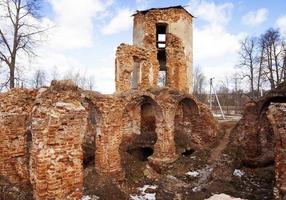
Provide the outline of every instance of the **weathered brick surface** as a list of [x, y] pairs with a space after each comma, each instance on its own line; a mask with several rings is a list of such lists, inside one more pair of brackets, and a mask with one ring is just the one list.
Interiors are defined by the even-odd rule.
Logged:
[[141, 74], [139, 78], [138, 89], [146, 89], [150, 87], [151, 81], [150, 72], [152, 69], [152, 63], [150, 63], [151, 59], [150, 54], [146, 49], [138, 46], [125, 44], [122, 44], [117, 48], [115, 65], [116, 73], [115, 71], [116, 77], [116, 91], [129, 91], [132, 89], [131, 86], [131, 73], [133, 72], [133, 68], [135, 60], [139, 61], [140, 63], [140, 72]]
[[275, 135], [276, 140], [275, 151], [275, 182], [274, 195], [276, 199], [284, 199], [286, 196], [286, 105], [285, 103], [277, 104], [279, 103], [272, 105], [269, 107], [268, 113], [268, 117], [273, 127]]
[[[156, 24], [160, 23], [168, 25], [166, 37], [166, 57], [167, 79], [166, 83], [168, 87], [177, 89], [181, 91], [192, 92], [192, 16], [183, 9], [179, 8], [172, 8], [170, 9], [156, 9], [145, 12], [139, 12], [134, 15], [134, 26], [133, 41], [134, 45], [121, 45], [118, 47], [116, 61], [116, 91], [121, 92], [131, 90], [131, 72], [133, 71], [134, 59], [140, 60], [140, 72], [139, 89], [146, 89], [152, 87], [157, 87], [159, 68], [159, 63], [157, 57], [157, 45]], [[142, 35], [141, 37], [137, 35]]]
[[82, 195], [83, 185], [83, 168], [82, 163], [83, 157], [82, 146], [83, 138], [86, 129], [87, 113], [85, 109], [81, 104], [80, 93], [76, 85], [68, 83], [62, 84], [58, 82], [54, 81], [50, 88], [40, 90], [36, 99], [32, 114], [32, 147], [30, 164], [31, 166], [31, 182], [33, 186], [34, 194], [34, 199], [80, 199]]
[[232, 132], [233, 145], [237, 145], [241, 149], [243, 164], [245, 165], [254, 167], [267, 166], [275, 163], [275, 172], [276, 186], [274, 189], [274, 195], [277, 199], [281, 199], [285, 198], [286, 184], [286, 168], [285, 145], [283, 146], [285, 135], [285, 117], [286, 87], [285, 82], [273, 90], [268, 92], [265, 96], [255, 101], [250, 102], [246, 105], [244, 113], [242, 118]]
[[[1, 136], [5, 139], [1, 141], [1, 174], [17, 182], [21, 178], [31, 182], [33, 186], [35, 199], [79, 199], [82, 193], [83, 175], [83, 155], [82, 144], [95, 141], [95, 167], [98, 174], [119, 180], [124, 177], [124, 155], [129, 145], [134, 145], [135, 138], [140, 134], [144, 138], [144, 131], [142, 124], [141, 106], [145, 103], [150, 103], [155, 119], [154, 132], [157, 140], [151, 141], [146, 136], [142, 141], [139, 137], [137, 145], [151, 144], [154, 151], [153, 155], [147, 159], [154, 166], [163, 166], [177, 159], [180, 154], [177, 150], [175, 138], [177, 133], [175, 121], [177, 110], [181, 113], [179, 119], [184, 117], [180, 103], [186, 100], [190, 103], [187, 112], [190, 118], [185, 121], [181, 121], [188, 138], [197, 148], [204, 148], [211, 144], [216, 137], [217, 125], [206, 107], [197, 102], [192, 96], [172, 89], [150, 89], [146, 91], [131, 91], [114, 95], [102, 95], [95, 92], [79, 90], [76, 86], [69, 82], [61, 82], [53, 81], [51, 87], [30, 92], [33, 98], [28, 101], [21, 100], [22, 104], [15, 110], [16, 114], [1, 115]], [[14, 98], [8, 99], [7, 95], [10, 95], [11, 91], [4, 97], [6, 104], [14, 103]], [[32, 134], [31, 147], [28, 142], [27, 133], [28, 127]], [[16, 96], [22, 94], [17, 91]], [[187, 144], [181, 148], [188, 148]], [[22, 112], [25, 108], [28, 111]]]
[[31, 122], [30, 115], [32, 109], [32, 105], [36, 95], [36, 91], [21, 89], [14, 89], [8, 92], [0, 94], [0, 159], [0, 175], [6, 176], [12, 183], [19, 182], [29, 182], [28, 167], [28, 146], [27, 135], [30, 123]]

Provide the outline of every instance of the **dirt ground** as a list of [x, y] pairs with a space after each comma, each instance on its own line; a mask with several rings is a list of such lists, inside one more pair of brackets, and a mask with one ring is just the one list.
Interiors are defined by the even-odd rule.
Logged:
[[[151, 200], [155, 199], [160, 200], [170, 199], [193, 200], [202, 200], [208, 198], [214, 194], [224, 193], [234, 197], [252, 200], [271, 200], [274, 177], [273, 166], [269, 166], [261, 168], [248, 168], [242, 165], [238, 162], [236, 157], [239, 157], [237, 150], [229, 145], [229, 137], [231, 130], [235, 125], [237, 121], [229, 120], [225, 120], [220, 123], [220, 139], [214, 146], [208, 149], [195, 151], [181, 156], [178, 160], [162, 170], [160, 174], [155, 171], [149, 166], [147, 161], [139, 161], [131, 155], [126, 154], [125, 168], [126, 174], [126, 178], [122, 181], [118, 183], [113, 182], [96, 174], [92, 163], [85, 168], [84, 189], [85, 199], [91, 200], [94, 199], [103, 199], [110, 200], [114, 199]], [[0, 177], [0, 200], [28, 200], [32, 199], [32, 191], [30, 186], [21, 186], [9, 184], [8, 181]]]

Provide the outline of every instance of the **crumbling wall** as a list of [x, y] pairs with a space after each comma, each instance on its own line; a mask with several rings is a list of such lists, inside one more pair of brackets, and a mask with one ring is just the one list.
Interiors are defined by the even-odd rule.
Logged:
[[124, 175], [121, 164], [121, 157], [119, 153], [119, 147], [121, 143], [121, 136], [120, 131], [122, 115], [122, 109], [124, 108], [124, 104], [126, 103], [124, 99], [118, 99], [117, 96], [107, 95], [101, 95], [97, 93], [87, 91], [82, 94], [82, 99], [88, 99], [94, 106], [98, 114], [95, 127], [96, 127], [95, 138], [95, 168], [97, 173], [103, 176], [109, 177], [115, 180], [123, 179]]
[[85, 109], [81, 104], [81, 95], [79, 89], [72, 83], [68, 81], [64, 82], [53, 81], [50, 88], [40, 90], [35, 103], [32, 114], [32, 150], [30, 163], [31, 167], [31, 181], [33, 188], [34, 198], [43, 200], [48, 199], [80, 199], [82, 195], [83, 185], [83, 158], [82, 143], [87, 124], [87, 113]]
[[188, 97], [186, 98], [182, 98], [178, 103], [175, 116], [175, 137], [177, 152], [181, 154], [185, 152], [186, 150], [191, 151], [204, 148], [208, 146], [214, 142], [217, 135], [218, 128], [218, 124], [217, 124], [208, 108], [206, 106], [195, 101], [192, 98]]
[[144, 90], [151, 87], [158, 87], [159, 71], [160, 67], [158, 59], [158, 55], [156, 27], [157, 23], [164, 24], [168, 24], [166, 36], [166, 46], [165, 50], [166, 54], [166, 69], [167, 73], [166, 80], [166, 87], [175, 88], [181, 91], [188, 92], [192, 92], [192, 17], [183, 9], [174, 8], [170, 9], [156, 9], [146, 12], [139, 12], [134, 15], [134, 36], [133, 41], [134, 45], [121, 44], [118, 48], [116, 55], [116, 91], [120, 92], [134, 89], [132, 85], [133, 83], [132, 77], [136, 71], [134, 63], [139, 62], [140, 80], [137, 88]]
[[188, 92], [189, 92], [189, 86], [190, 88], [188, 81], [188, 71], [187, 62], [184, 49], [185, 48], [181, 39], [174, 35], [170, 33], [168, 33], [166, 37], [167, 39], [166, 44], [167, 66], [167, 83], [170, 88], [175, 88], [181, 91]]
[[259, 150], [257, 122], [257, 114], [258, 116], [257, 103], [255, 102], [250, 102], [245, 105], [244, 113], [243, 116], [236, 126], [233, 132], [234, 132], [236, 136], [234, 142], [242, 148], [243, 152], [245, 155], [246, 159], [253, 158], [259, 156]]
[[233, 144], [239, 146], [242, 153], [244, 165], [249, 166], [257, 167], [258, 166], [266, 166], [274, 163], [275, 143], [275, 135], [271, 124], [266, 114], [269, 106], [272, 102], [286, 102], [285, 91], [285, 84], [283, 84], [271, 91], [270, 91], [263, 97], [255, 101], [252, 101], [246, 104], [243, 116], [236, 126], [232, 132]]
[[[167, 73], [169, 73], [167, 79], [167, 86], [176, 88], [179, 90], [192, 93], [192, 63], [193, 59], [192, 46], [192, 16], [183, 9], [177, 8], [171, 8], [169, 9], [153, 9], [146, 12], [137, 12], [134, 16], [133, 43], [149, 50], [152, 64], [157, 58], [157, 52], [158, 52], [156, 40], [157, 40], [156, 29], [156, 24], [167, 24], [166, 48], [167, 60]], [[154, 63], [153, 71], [154, 79], [153, 86], [157, 86], [159, 65]]]
[[[123, 112], [121, 132], [122, 130], [122, 143], [120, 149], [121, 153], [127, 151], [129, 147], [135, 149], [139, 147], [151, 147], [154, 151], [152, 155], [148, 159], [149, 163], [156, 168], [161, 167], [176, 160], [181, 152], [178, 152], [176, 146], [182, 146], [181, 148], [186, 149], [191, 144], [195, 143], [196, 148], [203, 148], [209, 146], [215, 139], [217, 131], [217, 124], [213, 117], [203, 105], [199, 105], [193, 98], [192, 96], [185, 96], [178, 92], [168, 89], [163, 89], [159, 90], [151, 90], [144, 92], [133, 93], [125, 96], [124, 97], [129, 104], [127, 104]], [[141, 105], [148, 102], [152, 105], [152, 109], [155, 113], [156, 129], [155, 127], [156, 138], [150, 136], [142, 130], [142, 116], [140, 116], [141, 109]], [[180, 113], [179, 119], [183, 118], [182, 107], [180, 110], [180, 102], [184, 99], [189, 99], [192, 103], [191, 107], [187, 112], [189, 117], [186, 117], [184, 121], [178, 122], [183, 124], [185, 127], [181, 129], [176, 118], [175, 114]], [[180, 135], [186, 135], [186, 144], [181, 145], [176, 138], [182, 139]], [[149, 123], [151, 127], [153, 123]]]
[[274, 195], [275, 199], [285, 199], [286, 197], [286, 143], [286, 104], [284, 103], [278, 104], [278, 103], [270, 106], [267, 113], [268, 113], [268, 117], [273, 127], [275, 135], [275, 142], [276, 140], [275, 149], [275, 182]]
[[125, 44], [121, 44], [117, 49], [116, 54], [115, 66], [116, 70], [115, 74], [116, 78], [115, 80], [116, 84], [116, 92], [124, 92], [132, 90], [145, 89], [152, 85], [153, 79], [153, 64], [150, 57], [150, 52], [144, 48], [137, 46], [129, 45]]
[[[175, 113], [181, 101], [186, 98], [192, 101], [192, 109], [186, 111], [192, 115], [185, 122], [191, 125], [190, 138], [198, 143], [201, 147], [210, 145], [210, 139], [215, 137], [216, 128], [207, 124], [216, 124], [215, 121], [205, 108], [201, 105], [191, 96], [168, 88], [160, 89], [137, 90], [113, 95], [102, 95], [96, 92], [81, 90], [70, 81], [53, 81], [50, 87], [42, 88], [37, 91], [21, 90], [13, 90], [7, 93], [1, 94], [0, 133], [3, 139], [0, 143], [1, 175], [8, 177], [12, 181], [17, 182], [22, 181], [31, 182], [35, 199], [80, 199], [82, 195], [84, 165], [88, 164], [88, 159], [94, 160], [96, 172], [102, 176], [111, 178], [117, 181], [124, 178], [125, 173], [124, 160], [129, 147], [150, 147], [152, 152], [146, 161], [155, 169], [159, 171], [166, 165], [176, 160], [179, 156], [176, 147], [175, 137], [176, 133]], [[94, 145], [93, 151], [90, 155], [95, 159], [88, 157], [83, 158], [84, 154], [89, 154], [84, 147]]]
[[32, 107], [36, 94], [35, 90], [18, 89], [14, 89], [8, 92], [0, 94], [0, 160], [0, 175], [7, 177], [12, 183], [16, 183], [20, 182], [29, 183], [29, 154], [30, 156], [29, 147], [29, 133], [30, 135], [29, 128], [31, 124], [31, 119], [30, 115]]

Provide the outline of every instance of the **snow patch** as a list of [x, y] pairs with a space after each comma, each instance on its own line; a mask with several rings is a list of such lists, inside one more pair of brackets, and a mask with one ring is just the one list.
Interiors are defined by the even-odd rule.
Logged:
[[235, 169], [233, 173], [234, 176], [241, 177], [245, 175], [245, 172], [241, 171], [243, 170]]
[[207, 199], [204, 200], [245, 200], [240, 198], [235, 198], [225, 194], [216, 194], [211, 197]]
[[199, 186], [192, 188], [192, 191], [195, 192], [200, 192], [201, 191], [201, 187]]
[[156, 193], [150, 193], [145, 191], [148, 189], [154, 190], [158, 188], [157, 187], [156, 185], [145, 185], [141, 188], [139, 188], [137, 189], [141, 192], [140, 193], [139, 195], [130, 195], [130, 200], [156, 200]]
[[90, 195], [85, 195], [87, 196], [84, 196], [80, 199], [83, 200], [99, 200], [100, 198], [98, 196], [94, 195], [88, 196]]
[[200, 173], [196, 171], [190, 171], [186, 173], [188, 176], [194, 177], [198, 177]]

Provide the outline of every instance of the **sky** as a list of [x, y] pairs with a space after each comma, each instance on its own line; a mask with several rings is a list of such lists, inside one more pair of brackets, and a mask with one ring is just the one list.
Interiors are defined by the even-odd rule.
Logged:
[[193, 40], [194, 44], [193, 52], [194, 56], [194, 66], [199, 66], [205, 74], [207, 78], [214, 77], [217, 82], [224, 80], [226, 76], [230, 77], [237, 69], [235, 67], [238, 62], [237, 54], [239, 49], [239, 41], [248, 36], [258, 36], [270, 27], [279, 28], [283, 36], [286, 37], [286, 0], [280, 0], [179, 0], [177, 1], [139, 0], [45, 0], [42, 9], [42, 23], [52, 27], [49, 31], [47, 38], [38, 49], [38, 57], [31, 62], [31, 70], [42, 69], [51, 74], [55, 72], [59, 77], [68, 72], [79, 73], [85, 76], [91, 77], [95, 83], [95, 90], [104, 93], [113, 93], [115, 89], [114, 76], [114, 61], [116, 48], [122, 43], [127, 43], [132, 44], [132, 15], [136, 10], [177, 5], [187, 5], [186, 9], [195, 16], [193, 28], [194, 36]]

